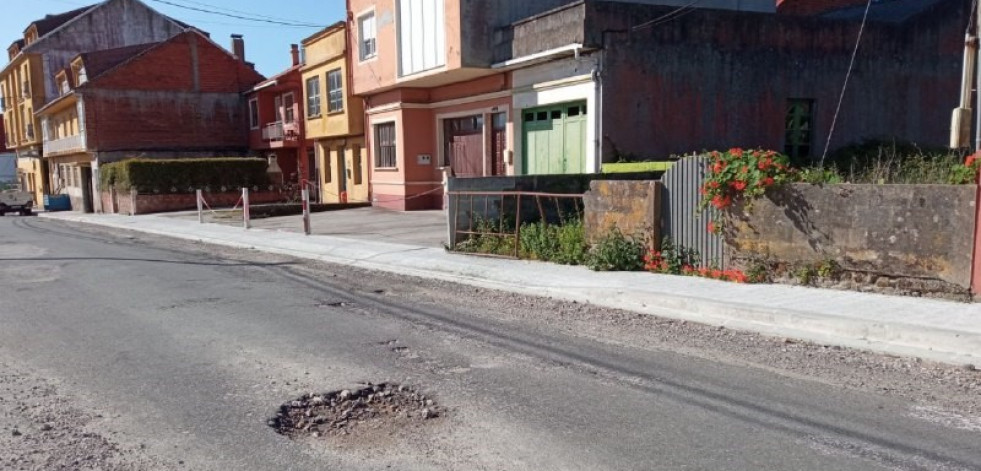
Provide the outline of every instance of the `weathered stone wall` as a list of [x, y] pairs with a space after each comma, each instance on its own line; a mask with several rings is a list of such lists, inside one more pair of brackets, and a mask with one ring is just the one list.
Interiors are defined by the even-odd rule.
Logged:
[[834, 260], [843, 270], [832, 280], [826, 280], [822, 285], [832, 284], [840, 288], [903, 294], [968, 296], [971, 284], [973, 243], [975, 226], [976, 187], [972, 185], [818, 185], [794, 184], [769, 193], [766, 197], [753, 202], [749, 208], [742, 207], [731, 212], [726, 234], [727, 245], [734, 263], [743, 265], [764, 260], [791, 268], [796, 264], [811, 264]]
[[641, 237], [653, 247], [660, 247], [661, 205], [661, 197], [662, 183], [658, 181], [592, 181], [589, 190], [583, 197], [584, 208], [584, 228], [588, 243], [596, 243], [615, 226], [626, 235]]

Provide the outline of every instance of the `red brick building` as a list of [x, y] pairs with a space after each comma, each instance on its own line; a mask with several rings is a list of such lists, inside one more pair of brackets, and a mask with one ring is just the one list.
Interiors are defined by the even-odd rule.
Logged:
[[[298, 45], [293, 45], [291, 49], [292, 65], [287, 70], [256, 85], [246, 95], [249, 125], [249, 146], [255, 154], [268, 158], [271, 170], [278, 166], [282, 174], [284, 182], [300, 183], [304, 181], [317, 182], [317, 178], [312, 178], [311, 168], [315, 168], [313, 144], [306, 139], [304, 120], [305, 115], [300, 59]], [[314, 191], [311, 195], [316, 195], [320, 192]]]
[[198, 31], [190, 30], [166, 41], [80, 54], [72, 60], [70, 66], [54, 73], [61, 95], [38, 111], [52, 185], [71, 196], [74, 209], [97, 210], [98, 169], [101, 164], [134, 157], [167, 158], [223, 156], [243, 156], [248, 154], [248, 121], [243, 93], [264, 79], [244, 58], [244, 46], [237, 37], [232, 45], [238, 54], [229, 53]]

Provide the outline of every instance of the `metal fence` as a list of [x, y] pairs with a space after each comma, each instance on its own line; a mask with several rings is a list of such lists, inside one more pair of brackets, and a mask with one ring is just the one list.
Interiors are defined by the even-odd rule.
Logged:
[[686, 158], [678, 162], [669, 169], [662, 178], [664, 189], [662, 196], [662, 234], [670, 238], [671, 242], [679, 246], [698, 251], [702, 266], [709, 267], [725, 268], [728, 262], [722, 236], [708, 231], [708, 224], [718, 216], [717, 210], [711, 206], [702, 211], [698, 209], [702, 197], [699, 191], [706, 179], [707, 170], [710, 160], [706, 155]]
[[[450, 251], [511, 258], [520, 258], [520, 238], [522, 225], [532, 223], [559, 224], [575, 218], [582, 219], [584, 208], [581, 194], [566, 194], [519, 191], [449, 191], [449, 222], [451, 226], [449, 247]], [[461, 249], [461, 243], [477, 237], [489, 237], [498, 238], [502, 241], [507, 253], [477, 253]]]

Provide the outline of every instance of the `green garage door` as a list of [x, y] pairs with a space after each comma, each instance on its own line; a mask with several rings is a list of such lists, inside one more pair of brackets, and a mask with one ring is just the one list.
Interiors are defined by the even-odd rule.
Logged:
[[524, 174], [573, 174], [586, 172], [586, 129], [587, 123], [585, 102], [580, 102], [523, 110], [523, 142]]

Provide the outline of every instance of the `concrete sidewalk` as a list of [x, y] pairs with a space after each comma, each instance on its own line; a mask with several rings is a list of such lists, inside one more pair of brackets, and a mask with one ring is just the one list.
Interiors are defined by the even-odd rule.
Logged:
[[956, 364], [981, 363], [981, 305], [945, 301], [778, 285], [742, 285], [705, 279], [638, 273], [597, 273], [581, 267], [450, 254], [442, 249], [330, 236], [305, 236], [297, 233], [232, 227], [160, 216], [132, 216], [67, 213], [47, 213], [40, 217], [94, 224], [216, 244], [246, 248], [395, 273], [452, 281], [481, 287], [594, 304], [672, 318], [830, 344], [926, 358]]

